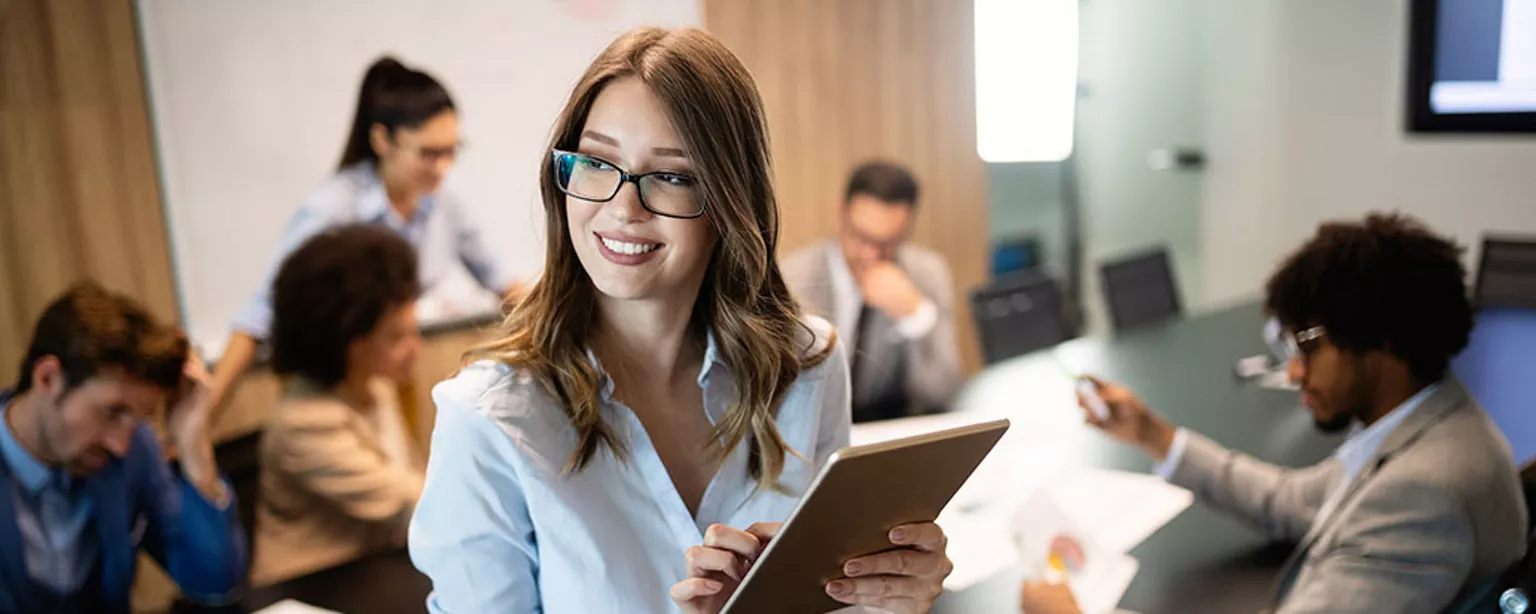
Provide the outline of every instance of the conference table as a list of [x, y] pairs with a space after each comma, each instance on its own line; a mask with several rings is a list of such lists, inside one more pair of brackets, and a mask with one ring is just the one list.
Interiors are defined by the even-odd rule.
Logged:
[[[977, 375], [957, 401], [954, 411], [984, 416], [1017, 415], [1016, 428], [1028, 428], [1030, 412], [1058, 412], [1071, 409], [1032, 403], [1032, 382], [1070, 380], [1072, 373], [1091, 373], [1128, 386], [1168, 419], [1260, 459], [1298, 467], [1324, 459], [1343, 438], [1318, 434], [1294, 391], [1269, 389], [1234, 375], [1235, 360], [1267, 351], [1260, 335], [1264, 317], [1258, 304], [1249, 303], [1107, 338], [1084, 338], [998, 364]], [[1130, 552], [1141, 565], [1120, 606], [1144, 614], [1257, 612], [1266, 605], [1271, 580], [1288, 553], [1288, 545], [1272, 543], [1259, 531], [1196, 503]], [[421, 612], [430, 583], [412, 568], [403, 550], [377, 554], [334, 568], [251, 592], [241, 604], [249, 612], [286, 598], [346, 613]], [[1066, 432], [1052, 434], [1057, 460], [1074, 466], [1148, 472], [1152, 464], [1141, 452], [1114, 442], [1083, 424], [1072, 424]], [[934, 614], [1017, 613], [1022, 569], [1008, 569], [972, 586], [945, 594], [935, 606]]]
[[[1059, 407], [1031, 408], [1028, 384], [1080, 373], [1097, 375], [1133, 389], [1149, 406], [1173, 422], [1260, 459], [1289, 466], [1304, 466], [1324, 459], [1344, 437], [1318, 433], [1294, 391], [1272, 389], [1236, 376], [1235, 361], [1267, 352], [1261, 333], [1265, 318], [1259, 303], [1245, 304], [1107, 338], [1083, 338], [997, 365], [980, 374], [961, 396], [954, 410], [996, 416], [1012, 405], [1014, 416], [1033, 411], [1060, 411]], [[1289, 553], [1289, 544], [1275, 544], [1259, 530], [1196, 503], [1129, 552], [1141, 564], [1119, 607], [1144, 614], [1250, 613], [1266, 608], [1272, 580]], [[1141, 451], [1115, 442], [1085, 424], [1054, 437], [1065, 439], [1066, 462], [1081, 467], [1150, 473], [1153, 464]], [[948, 593], [935, 605], [934, 614], [1018, 613], [1018, 594], [1025, 572], [1017, 567], [967, 589]]]

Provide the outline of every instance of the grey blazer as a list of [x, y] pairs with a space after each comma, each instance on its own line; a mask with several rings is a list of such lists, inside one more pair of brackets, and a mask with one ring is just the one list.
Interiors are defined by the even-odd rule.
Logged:
[[1330, 519], [1314, 524], [1315, 514], [1343, 477], [1340, 465], [1333, 459], [1300, 470], [1277, 467], [1234, 452], [1192, 432], [1171, 481], [1192, 490], [1202, 502], [1234, 514], [1281, 539], [1301, 541], [1277, 579], [1271, 609], [1279, 614], [1326, 613], [1437, 613], [1462, 593], [1493, 577], [1524, 555], [1528, 512], [1510, 448], [1500, 432], [1459, 382], [1449, 377], [1407, 420], [1391, 433], [1352, 484]]
[[[874, 351], [861, 360], [876, 360], [903, 351], [906, 359], [906, 391], [910, 399], [925, 409], [945, 407], [960, 386], [960, 364], [955, 329], [953, 302], [954, 290], [951, 273], [943, 257], [932, 251], [906, 243], [897, 252], [896, 263], [906, 272], [918, 291], [933, 302], [938, 312], [937, 323], [927, 335], [914, 340], [890, 339], [890, 352]], [[836, 305], [829, 258], [842, 256], [835, 240], [826, 240], [788, 254], [781, 259], [781, 271], [804, 312], [827, 319], [838, 328], [839, 340], [850, 353], [857, 347], [856, 326], [848, 320], [847, 313], [857, 315], [861, 305]]]

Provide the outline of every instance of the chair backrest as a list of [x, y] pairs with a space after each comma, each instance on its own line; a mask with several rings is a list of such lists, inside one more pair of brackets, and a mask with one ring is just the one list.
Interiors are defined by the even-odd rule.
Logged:
[[216, 445], [214, 451], [216, 462], [228, 479], [233, 490], [246, 542], [248, 559], [254, 547], [255, 516], [260, 492], [260, 447], [263, 431], [257, 430], [251, 433]]
[[[1505, 614], [1526, 614], [1536, 597], [1536, 515], [1531, 515], [1528, 522], [1526, 554], [1497, 578], [1471, 591], [1445, 610], [1443, 614], [1480, 614], [1490, 612], [1499, 612]], [[1523, 465], [1520, 475], [1525, 499], [1528, 510], [1536, 509], [1536, 459]]]
[[1100, 271], [1103, 292], [1115, 331], [1122, 331], [1178, 318], [1182, 313], [1178, 288], [1167, 248], [1158, 248], [1153, 250], [1102, 264]]
[[1522, 239], [1485, 237], [1480, 255], [1475, 292], [1476, 302], [1482, 306], [1499, 306], [1536, 308], [1536, 239]]
[[972, 310], [986, 363], [990, 364], [1060, 343], [1071, 337], [1071, 329], [1065, 314], [1062, 293], [1056, 279], [1038, 272], [1031, 271], [1012, 275], [995, 281], [971, 292]]

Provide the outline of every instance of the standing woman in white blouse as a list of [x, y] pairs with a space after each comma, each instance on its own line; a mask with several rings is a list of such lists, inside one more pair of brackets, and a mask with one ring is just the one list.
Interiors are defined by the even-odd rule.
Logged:
[[[435, 584], [428, 608], [441, 613], [633, 614], [640, 612], [716, 613], [831, 453], [848, 443], [850, 417], [847, 361], [826, 322], [802, 317], [775, 264], [779, 227], [765, 119], [758, 92], [745, 68], [721, 43], [700, 30], [639, 29], [618, 39], [597, 58], [580, 80], [558, 120], [540, 176], [548, 240], [545, 273], [475, 362], [434, 390], [438, 413], [424, 491], [409, 531], [411, 559]], [[927, 612], [950, 569], [943, 532], [931, 523], [893, 529], [893, 550], [852, 560], [827, 592], [843, 603], [872, 605], [899, 614]]]
[[336, 172], [312, 189], [288, 222], [265, 282], [236, 316], [231, 334], [213, 372], [212, 403], [216, 410], [230, 398], [239, 379], [256, 360], [258, 346], [270, 337], [273, 315], [271, 286], [284, 259], [312, 236], [332, 227], [360, 223], [384, 227], [404, 237], [416, 251], [423, 292], [429, 293], [461, 265], [485, 288], [501, 296], [515, 297], [522, 287], [507, 264], [495, 256], [460, 196], [446, 181], [462, 147], [458, 107], [446, 88], [435, 77], [385, 56], [370, 65], [360, 86], [356, 107]]

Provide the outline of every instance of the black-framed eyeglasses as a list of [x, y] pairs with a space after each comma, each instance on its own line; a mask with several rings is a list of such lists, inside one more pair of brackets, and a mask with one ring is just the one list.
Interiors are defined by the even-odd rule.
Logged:
[[612, 200], [625, 183], [633, 183], [637, 186], [641, 207], [654, 214], [670, 218], [690, 219], [702, 216], [705, 210], [704, 201], [697, 185], [697, 179], [689, 174], [664, 170], [632, 174], [605, 160], [580, 153], [554, 150], [552, 156], [557, 184], [563, 193], [576, 198], [592, 202], [606, 202]]
[[1319, 340], [1327, 335], [1326, 329], [1322, 326], [1315, 326], [1298, 332], [1281, 334], [1287, 361], [1299, 356], [1304, 358], [1311, 355], [1316, 349], [1319, 344]]

